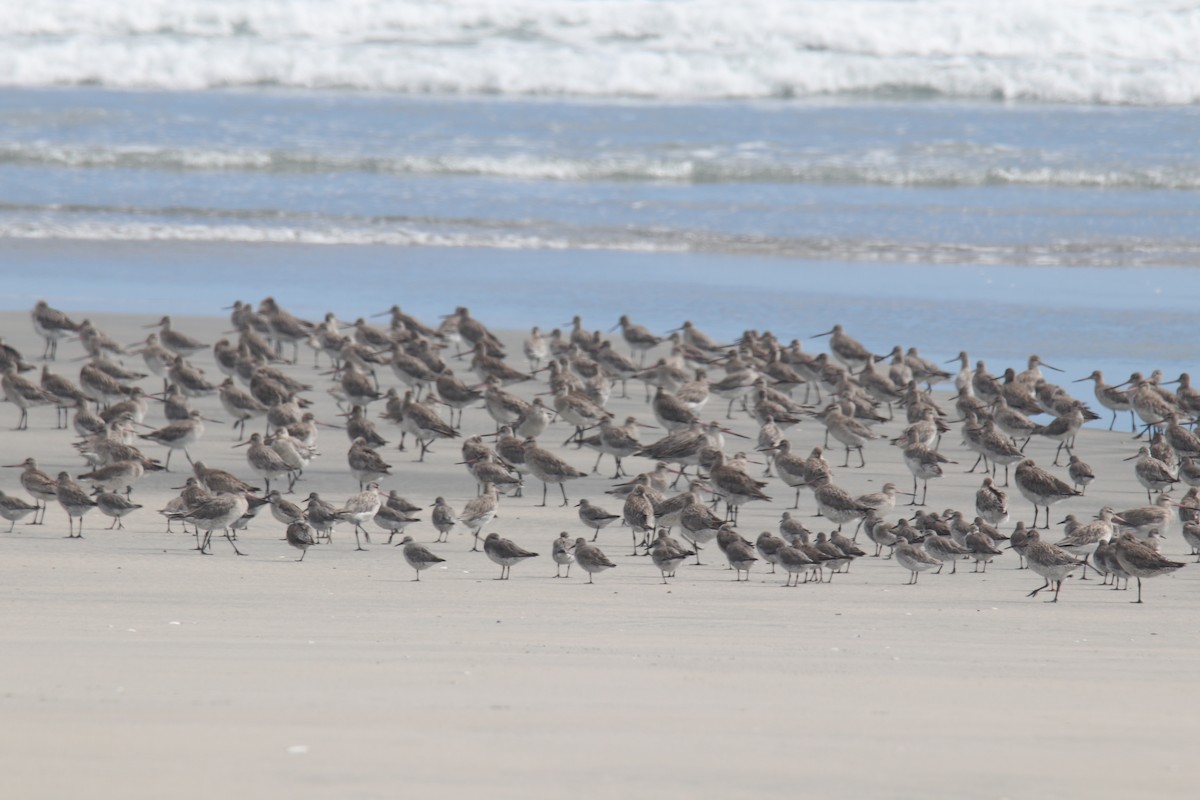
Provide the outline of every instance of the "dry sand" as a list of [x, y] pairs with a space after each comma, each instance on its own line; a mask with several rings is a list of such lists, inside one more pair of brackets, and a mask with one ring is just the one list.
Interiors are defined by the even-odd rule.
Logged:
[[[532, 480], [523, 499], [506, 499], [491, 529], [543, 554], [498, 582], [499, 567], [470, 549], [471, 535], [460, 529], [435, 550], [448, 560], [415, 582], [397, 547], [355, 552], [347, 528], [299, 562], [266, 512], [241, 537], [242, 559], [219, 539], [210, 558], [195, 553], [191, 536], [165, 534], [159, 509], [183, 480], [186, 462], [177, 454], [173, 474], [148, 474], [133, 493], [144, 508], [113, 533], [99, 512], [86, 516], [83, 541], [65, 539], [65, 513], [52, 504], [44, 527], [21, 526], [0, 540], [0, 797], [290, 797], [380, 798], [401, 796], [582, 797], [698, 797], [803, 794], [826, 797], [1107, 797], [1191, 795], [1190, 751], [1199, 729], [1192, 692], [1200, 651], [1196, 622], [1200, 566], [1146, 584], [1144, 606], [1093, 581], [1070, 580], [1056, 606], [1025, 595], [1042, 582], [1007, 553], [986, 574], [924, 575], [916, 587], [893, 561], [863, 557], [831, 583], [781, 590], [784, 578], [756, 567], [749, 583], [735, 583], [714, 546], [702, 567], [684, 566], [668, 587], [645, 557], [631, 557], [628, 529], [606, 529], [598, 542], [619, 565], [588, 584], [581, 570], [556, 581], [548, 549], [560, 530], [583, 534], [573, 508], [536, 508], [541, 486]], [[1052, 518], [1144, 504], [1145, 494], [1132, 478], [1130, 435], [1088, 429], [1076, 449], [1101, 475], [1084, 498], [1057, 505]], [[455, 444], [439, 443], [423, 465], [389, 447], [394, 476], [383, 484], [424, 505], [441, 493], [458, 509], [475, 493]], [[49, 409], [33, 409], [29, 432], [3, 432], [3, 463], [35, 456], [46, 471], [85, 471]], [[345, 434], [325, 430], [316, 459], [297, 488], [340, 501], [358, 488], [345, 466]], [[866, 469], [835, 469], [835, 482], [855, 492], [874, 491], [887, 480], [912, 485], [897, 450], [878, 440], [866, 448]], [[928, 490], [930, 509], [971, 508], [978, 481], [956, 431], [941, 449], [961, 463]], [[192, 455], [250, 477], [228, 426], [212, 425]], [[775, 528], [793, 493], [773, 479], [774, 503], [745, 506], [740, 528], [749, 538]], [[33, 358], [42, 350], [25, 313], [0, 314], [5, 338]], [[567, 485], [572, 504], [583, 496], [619, 512], [606, 472]], [[141, 337], [143, 319], [95, 314], [94, 322], [126, 343]], [[220, 318], [177, 318], [174, 327], [212, 342], [228, 324]], [[639, 385], [609, 409], [653, 419]], [[62, 344], [55, 370], [77, 379], [79, 344]], [[823, 436], [818, 422], [791, 431], [793, 446], [806, 452]], [[1028, 452], [1045, 465], [1053, 458], [1053, 443], [1034, 441]], [[1164, 551], [1190, 562], [1176, 525]], [[468, 432], [491, 430], [481, 408], [466, 415]], [[1030, 519], [1032, 509], [1012, 488], [1013, 519]], [[410, 531], [425, 542], [436, 537], [426, 514]], [[333, 400], [317, 390], [319, 419], [333, 418]], [[590, 470], [594, 453], [566, 451], [568, 461]], [[20, 494], [17, 470], [5, 470], [0, 488]], [[215, 396], [194, 403], [212, 417], [224, 416]], [[293, 372], [315, 379], [310, 351]], [[570, 431], [559, 422], [543, 438], [560, 443]], [[756, 425], [742, 414], [732, 427], [750, 435]], [[3, 405], [5, 428], [16, 423], [17, 408]], [[800, 514], [815, 512], [810, 492], [803, 494]], [[715, 397], [706, 416], [725, 413]], [[194, 361], [219, 374], [208, 355]]]

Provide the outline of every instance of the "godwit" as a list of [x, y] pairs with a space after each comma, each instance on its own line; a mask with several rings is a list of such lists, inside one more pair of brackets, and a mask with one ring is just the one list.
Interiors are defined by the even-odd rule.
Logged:
[[488, 557], [503, 568], [499, 580], [507, 580], [510, 574], [511, 566], [524, 560], [538, 556], [538, 553], [528, 551], [506, 538], [501, 537], [495, 533], [489, 533], [484, 542], [484, 550]]
[[28, 408], [55, 403], [53, 397], [31, 381], [18, 374], [15, 366], [9, 365], [4, 372], [0, 382], [6, 399], [19, 407], [20, 413], [18, 424], [14, 430], [24, 430], [28, 428]]
[[644, 485], [638, 485], [625, 499], [622, 516], [625, 523], [630, 527], [633, 541], [633, 555], [638, 555], [637, 550], [639, 545], [638, 538], [640, 532], [643, 537], [642, 545], [648, 545], [648, 534], [655, 529], [656, 523], [655, 510]]
[[1087, 561], [1101, 542], [1108, 542], [1112, 538], [1114, 531], [1114, 520], [1118, 525], [1124, 521], [1110, 507], [1106, 506], [1100, 510], [1096, 519], [1088, 523], [1078, 525], [1055, 545], [1084, 559], [1082, 580], [1087, 580]]
[[708, 472], [714, 490], [726, 503], [730, 518], [736, 522], [740, 506], [751, 501], [768, 501], [772, 499], [761, 490], [767, 485], [752, 478], [743, 471], [726, 463], [724, 454], [718, 451]]
[[403, 547], [402, 552], [406, 562], [413, 568], [416, 574], [415, 581], [419, 582], [421, 572], [439, 563], [443, 563], [445, 559], [435, 554], [425, 546], [414, 541], [412, 536], [406, 534], [397, 545]]
[[1168, 560], [1146, 545], [1137, 541], [1131, 533], [1125, 533], [1117, 540], [1115, 553], [1117, 561], [1126, 572], [1137, 579], [1138, 597], [1134, 603], [1142, 604], [1141, 589], [1141, 578], [1151, 578], [1172, 573], [1185, 565], [1181, 562]]
[[642, 447], [638, 434], [638, 427], [649, 427], [639, 423], [635, 416], [627, 416], [623, 425], [615, 425], [610, 418], [603, 418], [599, 424], [600, 430], [597, 435], [582, 439], [580, 444], [599, 451], [599, 455], [592, 471], [597, 473], [600, 462], [604, 455], [611, 455], [617, 464], [613, 480], [625, 475], [621, 465], [622, 459], [634, 454]]
[[835, 324], [830, 330], [814, 336], [814, 338], [830, 336], [830, 349], [833, 355], [851, 371], [861, 370], [868, 362], [874, 360], [874, 355], [859, 342], [845, 333], [841, 324]]
[[815, 482], [809, 484], [814, 490], [814, 497], [821, 515], [838, 525], [839, 532], [844, 523], [860, 519], [873, 509], [869, 506], [858, 503], [850, 493], [843, 489], [832, 484], [827, 476], [822, 476]]
[[[82, 519], [86, 513], [97, 506], [96, 502], [89, 497], [88, 493], [72, 480], [65, 470], [58, 474], [56, 481], [56, 499], [68, 515], [69, 527], [69, 538], [82, 538]], [[79, 526], [77, 534], [74, 528], [73, 519], [79, 517]]]
[[208, 349], [209, 345], [183, 333], [172, 329], [170, 316], [163, 316], [158, 322], [142, 327], [147, 328], [160, 328], [159, 339], [162, 346], [179, 356], [186, 357], [202, 351]]
[[478, 551], [479, 535], [483, 528], [496, 517], [499, 504], [499, 494], [493, 484], [485, 483], [480, 495], [468, 502], [458, 517], [458, 521], [462, 522], [473, 533], [474, 539], [472, 551]]
[[845, 446], [845, 456], [843, 467], [848, 467], [851, 448], [857, 450], [860, 456], [860, 467], [865, 467], [865, 460], [863, 454], [863, 446], [866, 441], [880, 437], [855, 419], [844, 414], [838, 406], [832, 405], [827, 408], [824, 420], [828, 433]]
[[37, 503], [31, 504], [18, 497], [6, 495], [3, 491], [0, 491], [0, 516], [11, 522], [9, 533], [14, 530], [16, 522], [27, 516], [40, 510], [41, 506]]
[[218, 388], [218, 394], [223, 407], [235, 420], [233, 427], [238, 431], [239, 442], [244, 436], [246, 422], [267, 413], [268, 408], [245, 390], [235, 385], [233, 378], [229, 376]]
[[580, 471], [549, 451], [537, 445], [535, 440], [530, 439], [525, 442], [524, 453], [526, 462], [531, 473], [543, 483], [543, 500], [540, 506], [545, 507], [548, 484], [555, 483], [559, 485], [563, 498], [562, 506], [569, 505], [564, 484], [569, 480], [586, 477], [587, 473]]
[[373, 518], [380, 509], [382, 501], [379, 491], [379, 484], [373, 481], [367, 484], [364, 490], [350, 497], [338, 514], [343, 521], [353, 522], [355, 528], [356, 550], [364, 550], [359, 539], [360, 530], [370, 544], [369, 534], [363, 526], [364, 522]]
[[71, 320], [67, 315], [60, 311], [52, 308], [43, 300], [38, 300], [32, 312], [33, 326], [37, 334], [43, 337], [46, 343], [42, 358], [46, 360], [55, 360], [57, 352], [58, 340], [69, 334], [78, 333], [79, 325]]
[[1158, 496], [1153, 505], [1124, 510], [1119, 512], [1117, 516], [1123, 521], [1119, 523], [1121, 528], [1131, 531], [1139, 538], [1144, 538], [1149, 535], [1150, 531], [1156, 529], [1165, 534], [1174, 522], [1176, 517], [1175, 510], [1176, 505], [1169, 495], [1164, 492]]
[[1124, 459], [1125, 461], [1136, 460], [1135, 469], [1135, 475], [1138, 481], [1147, 490], [1147, 503], [1152, 502], [1151, 491], [1161, 492], [1171, 488], [1178, 480], [1167, 465], [1151, 455], [1149, 447], [1142, 446], [1135, 455]]
[[70, 380], [62, 376], [50, 372], [47, 365], [43, 365], [40, 387], [45, 395], [54, 403], [58, 412], [55, 426], [66, 429], [69, 409], [87, 401], [88, 397]]
[[913, 499], [910, 505], [917, 505], [915, 498], [918, 480], [922, 482], [923, 486], [922, 500], [920, 505], [925, 505], [927, 494], [928, 480], [943, 476], [943, 471], [941, 465], [945, 463], [956, 463], [930, 448], [915, 440], [913, 436], [909, 434], [907, 443], [903, 445], [903, 458], [906, 466], [912, 474], [914, 479]]
[[1063, 581], [1070, 573], [1084, 565], [1084, 560], [1076, 558], [1064, 550], [1052, 544], [1041, 541], [1037, 530], [1031, 530], [1028, 535], [1023, 554], [1029, 568], [1044, 578], [1046, 583], [1029, 593], [1028, 597], [1035, 597], [1041, 591], [1054, 585], [1054, 598], [1049, 602], [1057, 602]]
[[662, 342], [662, 338], [653, 334], [644, 326], [632, 323], [627, 315], [621, 315], [616, 327], [620, 327], [622, 331], [622, 336], [630, 347], [631, 353], [640, 357], [640, 363], [644, 364], [646, 353]]
[[1063, 481], [1036, 465], [1032, 459], [1025, 459], [1016, 468], [1014, 479], [1021, 494], [1035, 506], [1035, 516], [1032, 527], [1035, 528], [1040, 506], [1046, 508], [1044, 528], [1049, 528], [1049, 505], [1082, 494]]
[[270, 493], [270, 479], [290, 473], [291, 469], [278, 454], [264, 443], [262, 435], [256, 432], [251, 435], [248, 440], [234, 447], [247, 447], [246, 458], [251, 470], [265, 480], [265, 493]]
[[138, 434], [140, 438], [160, 444], [168, 448], [168, 453], [164, 469], [169, 471], [169, 463], [171, 455], [175, 449], [182, 449], [190, 465], [192, 460], [187, 448], [199, 440], [205, 432], [204, 419], [199, 410], [191, 410], [188, 420], [176, 422], [146, 434]]

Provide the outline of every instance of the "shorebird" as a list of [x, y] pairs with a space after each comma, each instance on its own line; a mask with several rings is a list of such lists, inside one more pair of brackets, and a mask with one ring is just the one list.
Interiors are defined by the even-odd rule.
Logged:
[[31, 504], [21, 498], [7, 495], [0, 490], [0, 516], [11, 522], [9, 532], [10, 533], [14, 530], [16, 522], [27, 516], [40, 510], [41, 506], [37, 503]]
[[725, 548], [724, 553], [731, 568], [735, 569], [735, 581], [741, 581], [741, 572], [747, 573], [744, 581], [748, 582], [750, 571], [754, 563], [759, 560], [754, 546], [744, 541], [739, 537], [733, 541]]
[[1076, 558], [1066, 551], [1052, 544], [1041, 541], [1037, 530], [1030, 530], [1023, 554], [1029, 568], [1045, 579], [1045, 583], [1026, 596], [1035, 597], [1041, 590], [1054, 586], [1054, 598], [1049, 602], [1057, 602], [1063, 580], [1073, 571], [1084, 565], [1084, 560]]
[[436, 541], [440, 543], [446, 541], [450, 531], [458, 521], [458, 517], [442, 496], [438, 496], [432, 507], [431, 522], [438, 532], [438, 537]]
[[1095, 478], [1095, 474], [1092, 468], [1077, 456], [1073, 454], [1069, 457], [1068, 470], [1068, 475], [1071, 479], [1075, 487], [1080, 490], [1081, 494], [1085, 492], [1086, 488]]
[[944, 562], [948, 560], [952, 563], [952, 574], [956, 574], [957, 560], [968, 554], [966, 548], [955, 543], [952, 538], [930, 531], [923, 542], [925, 552], [940, 563], [936, 574], [940, 574]]
[[593, 582], [594, 574], [616, 566], [612, 561], [608, 559], [599, 547], [590, 543], [583, 537], [577, 537], [574, 546], [574, 557], [579, 566], [589, 574], [589, 584]]
[[288, 525], [285, 536], [289, 545], [300, 550], [302, 554], [298, 561], [303, 561], [308, 548], [316, 544], [313, 528], [305, 520], [299, 519]]
[[1021, 494], [1034, 505], [1035, 515], [1032, 527], [1037, 528], [1036, 522], [1040, 507], [1046, 507], [1045, 528], [1049, 528], [1049, 506], [1053, 504], [1072, 497], [1080, 496], [1081, 492], [1074, 489], [1063, 481], [1036, 465], [1032, 459], [1025, 459], [1016, 467], [1014, 479]]
[[1123, 521], [1119, 523], [1121, 528], [1131, 531], [1139, 538], [1146, 538], [1151, 530], [1157, 529], [1162, 533], [1166, 533], [1175, 520], [1175, 503], [1167, 493], [1162, 493], [1155, 501], [1153, 505], [1141, 507], [1120, 511], [1117, 516]]
[[[256, 432], [250, 435], [250, 439], [234, 447], [247, 447], [246, 457], [251, 470], [264, 479], [266, 493], [270, 493], [270, 479], [290, 473], [291, 469], [276, 452], [264, 443], [262, 435]], [[194, 469], [201, 462], [193, 462]]]
[[207, 349], [207, 344], [171, 328], [171, 318], [165, 315], [157, 322], [143, 327], [147, 329], [154, 328], [161, 328], [158, 337], [162, 346], [179, 356], [189, 356]]
[[761, 558], [766, 562], [771, 564], [771, 572], [775, 574], [775, 569], [778, 562], [778, 551], [783, 547], [787, 546], [787, 542], [779, 536], [776, 536], [768, 531], [762, 531], [755, 541], [755, 548]]
[[115, 528], [124, 529], [122, 518], [144, 506], [130, 502], [127, 495], [131, 491], [131, 487], [126, 487], [126, 494], [121, 494], [114, 492], [104, 492], [97, 489], [95, 493], [95, 499], [98, 510], [103, 514], [113, 519], [113, 523], [109, 526], [109, 530]]
[[614, 329], [619, 326], [622, 331], [622, 336], [631, 348], [631, 354], [640, 356], [640, 363], [644, 365], [646, 353], [663, 341], [662, 337], [656, 336], [643, 326], [632, 323], [627, 315], [622, 315]]
[[376, 526], [389, 534], [387, 543], [392, 544], [393, 537], [398, 533], [403, 533], [408, 526], [420, 520], [406, 512], [393, 507], [385, 500], [371, 519]]
[[600, 531], [613, 522], [622, 518], [618, 515], [613, 514], [598, 506], [592, 504], [586, 499], [582, 499], [576, 505], [579, 509], [578, 516], [585, 526], [594, 530], [591, 541], [595, 541]]
[[79, 325], [71, 320], [67, 315], [60, 311], [52, 308], [43, 300], [38, 300], [32, 312], [33, 326], [37, 334], [45, 339], [45, 348], [42, 355], [43, 360], [55, 360], [57, 352], [58, 340], [69, 334], [73, 334], [79, 332]]
[[995, 485], [993, 478], [985, 477], [975, 496], [975, 506], [977, 514], [990, 524], [995, 525], [1003, 524], [1009, 517], [1006, 493]]
[[23, 487], [41, 506], [40, 520], [36, 513], [32, 525], [43, 524], [48, 500], [56, 496], [57, 489], [55, 480], [48, 474], [40, 470], [37, 461], [31, 457], [19, 463], [4, 466], [11, 468], [24, 468], [19, 479]]
[[861, 504], [847, 491], [832, 484], [827, 476], [822, 476], [812, 485], [817, 506], [821, 514], [837, 525], [839, 532], [843, 524], [860, 519], [873, 510], [871, 506]]
[[709, 478], [714, 492], [722, 498], [726, 503], [730, 519], [736, 522], [740, 506], [750, 501], [768, 501], [772, 499], [761, 490], [767, 485], [752, 478], [739, 468], [727, 463], [723, 453], [717, 450], [709, 471]]
[[66, 428], [69, 410], [86, 402], [88, 398], [73, 382], [63, 376], [50, 372], [48, 365], [43, 365], [40, 387], [45, 395], [55, 404], [57, 411], [56, 427]]
[[915, 499], [918, 480], [922, 482], [923, 487], [922, 500], [919, 505], [925, 505], [927, 496], [928, 480], [943, 476], [942, 463], [956, 463], [918, 441], [911, 433], [907, 438], [907, 442], [903, 446], [903, 460], [914, 478], [913, 493], [913, 499], [910, 505], [918, 505]]
[[830, 349], [833, 355], [852, 371], [860, 370], [869, 362], [874, 360], [875, 356], [859, 342], [846, 334], [840, 324], [835, 324], [830, 330], [816, 335], [811, 338], [819, 338], [830, 335]]
[[677, 541], [664, 532], [660, 531], [656, 540], [650, 549], [650, 556], [654, 564], [660, 571], [664, 584], [667, 584], [667, 577], [674, 577], [676, 569], [689, 557], [696, 553], [692, 550], [686, 549]]
[[1140, 484], [1146, 489], [1148, 503], [1152, 502], [1151, 491], [1162, 492], [1171, 488], [1178, 480], [1167, 464], [1151, 455], [1150, 448], [1146, 446], [1142, 446], [1135, 455], [1123, 459], [1127, 461], [1136, 460], [1135, 469], [1135, 476]]
[[493, 532], [486, 537], [484, 543], [484, 551], [489, 558], [502, 567], [502, 571], [499, 580], [506, 580], [510, 577], [511, 566], [524, 560], [538, 556], [538, 553], [527, 551], [508, 539], [504, 538]]
[[199, 440], [205, 431], [204, 423], [206, 419], [199, 410], [192, 409], [187, 420], [176, 422], [146, 434], [138, 434], [140, 438], [160, 444], [168, 448], [168, 453], [164, 469], [169, 471], [169, 462], [174, 449], [182, 449], [190, 465], [192, 460], [187, 448]]
[[1116, 541], [1115, 549], [1116, 560], [1124, 571], [1136, 578], [1138, 586], [1138, 597], [1134, 603], [1142, 604], [1141, 589], [1141, 578], [1151, 578], [1171, 573], [1185, 565], [1181, 562], [1168, 560], [1145, 544], [1138, 542], [1132, 533], [1125, 533]]
[[634, 454], [642, 447], [637, 431], [639, 427], [650, 427], [640, 424], [635, 416], [627, 416], [623, 425], [615, 425], [610, 418], [603, 418], [599, 424], [600, 432], [596, 435], [581, 439], [579, 444], [600, 451], [592, 472], [597, 472], [603, 455], [611, 455], [617, 464], [613, 480], [626, 476], [622, 469], [622, 459]]
[[368, 483], [389, 476], [391, 466], [385, 462], [379, 453], [367, 445], [364, 439], [359, 438], [354, 441], [347, 452], [347, 461], [351, 472], [358, 481], [361, 489]]
[[824, 421], [827, 431], [835, 439], [844, 445], [846, 456], [842, 467], [848, 467], [851, 448], [857, 450], [860, 457], [860, 467], [865, 467], [865, 460], [863, 454], [863, 446], [868, 440], [881, 438], [856, 419], [843, 413], [837, 405], [830, 405], [826, 410]]
[[420, 582], [420, 572], [442, 562], [446, 560], [435, 554], [425, 546], [413, 540], [412, 536], [406, 534], [396, 546], [403, 546], [403, 555], [406, 561], [414, 570], [416, 574], [415, 581]]
[[244, 493], [226, 494], [222, 493], [214, 495], [197, 506], [171, 516], [192, 524], [198, 533], [202, 530], [206, 533], [198, 548], [201, 554], [212, 554], [209, 548], [212, 531], [220, 529], [238, 555], [246, 555], [237, 549], [230, 530], [232, 525], [249, 511], [251, 501], [260, 505], [267, 502]]
[[893, 551], [896, 562], [910, 572], [910, 580], [907, 585], [915, 585], [918, 581], [919, 573], [935, 568], [940, 569], [943, 564], [924, 550], [905, 540], [901, 539], [897, 543]]
[[[56, 499], [68, 515], [69, 527], [69, 538], [82, 538], [82, 519], [86, 513], [97, 506], [96, 502], [89, 497], [88, 493], [72, 480], [65, 470], [58, 474], [56, 481]], [[77, 535], [73, 525], [73, 519], [79, 517], [79, 527]]]
[[549, 451], [537, 445], [535, 440], [527, 439], [524, 448], [525, 462], [531, 473], [543, 483], [543, 499], [540, 506], [545, 508], [548, 483], [559, 484], [563, 499], [562, 507], [570, 504], [565, 492], [565, 481], [584, 477], [588, 474], [578, 470]]
[[494, 485], [490, 483], [485, 483], [480, 495], [468, 502], [457, 519], [472, 531], [474, 538], [472, 551], [478, 551], [479, 537], [481, 531], [491, 520], [495, 518], [499, 503], [499, 495]]
[[355, 527], [356, 550], [366, 550], [361, 545], [359, 534], [360, 530], [369, 544], [371, 540], [368, 533], [362, 524], [376, 515], [383, 501], [379, 491], [379, 484], [373, 481], [367, 484], [364, 490], [350, 497], [338, 514], [342, 520], [352, 522]]
[[435, 440], [442, 438], [459, 438], [458, 432], [442, 420], [434, 410], [425, 405], [413, 401], [411, 390], [405, 392], [403, 403], [403, 428], [414, 436], [420, 448], [420, 455], [417, 461], [423, 461], [426, 453], [430, 452], [430, 447]]
[[28, 409], [32, 407], [51, 404], [55, 402], [53, 396], [26, 378], [18, 374], [16, 367], [10, 364], [5, 370], [0, 382], [6, 399], [19, 407], [20, 411], [20, 417], [15, 430], [24, 430], [28, 428]]
[[[572, 551], [575, 545], [569, 538], [569, 534], [564, 530], [552, 543], [551, 555], [556, 565], [556, 573], [555, 578], [569, 577], [570, 567], [575, 561], [575, 557]], [[561, 575], [564, 564], [567, 568], [566, 576]]]
[[649, 533], [655, 530], [656, 522], [654, 506], [647, 495], [647, 487], [639, 485], [627, 496], [623, 508], [623, 520], [631, 529], [633, 541], [633, 555], [637, 555], [638, 541], [638, 534], [642, 533], [643, 539], [641, 544], [648, 545]]

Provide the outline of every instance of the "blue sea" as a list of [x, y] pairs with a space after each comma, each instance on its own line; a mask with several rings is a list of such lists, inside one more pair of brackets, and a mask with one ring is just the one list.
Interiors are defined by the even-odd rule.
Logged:
[[494, 327], [554, 327], [579, 312], [591, 328], [608, 328], [622, 312], [660, 332], [689, 319], [718, 337], [769, 327], [786, 339], [820, 333], [836, 322], [881, 353], [898, 343], [944, 359], [964, 348], [996, 370], [1036, 353], [1073, 371], [1181, 370], [1196, 362], [1195, 309], [1200, 293], [1200, 8], [1184, 3], [1129, 0], [989, 3], [924, 0], [741, 2], [589, 0], [433, 3], [368, 1], [39, 0], [5, 8], [0, 33], [0, 307], [26, 310], [40, 297], [63, 309], [214, 315], [231, 302], [272, 295], [297, 314], [360, 316], [394, 304], [430, 319], [463, 304]]

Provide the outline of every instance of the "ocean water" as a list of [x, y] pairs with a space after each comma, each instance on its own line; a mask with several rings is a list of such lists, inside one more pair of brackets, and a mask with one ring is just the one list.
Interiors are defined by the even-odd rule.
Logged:
[[64, 308], [215, 314], [230, 301], [272, 294], [299, 313], [358, 316], [394, 303], [430, 317], [463, 303], [492, 325], [553, 327], [579, 311], [593, 327], [608, 327], [624, 312], [660, 330], [690, 319], [721, 337], [768, 326], [786, 337], [812, 335], [836, 322], [881, 351], [898, 342], [946, 359], [962, 349], [1010, 364], [1033, 352], [1076, 369], [1180, 369], [1195, 361], [1194, 309], [1200, 286], [1200, 8], [1173, 2], [988, 3], [887, 0], [824, 2], [395, 2], [84, 0], [14, 4], [0, 19], [0, 303], [21, 310], [41, 296]]

